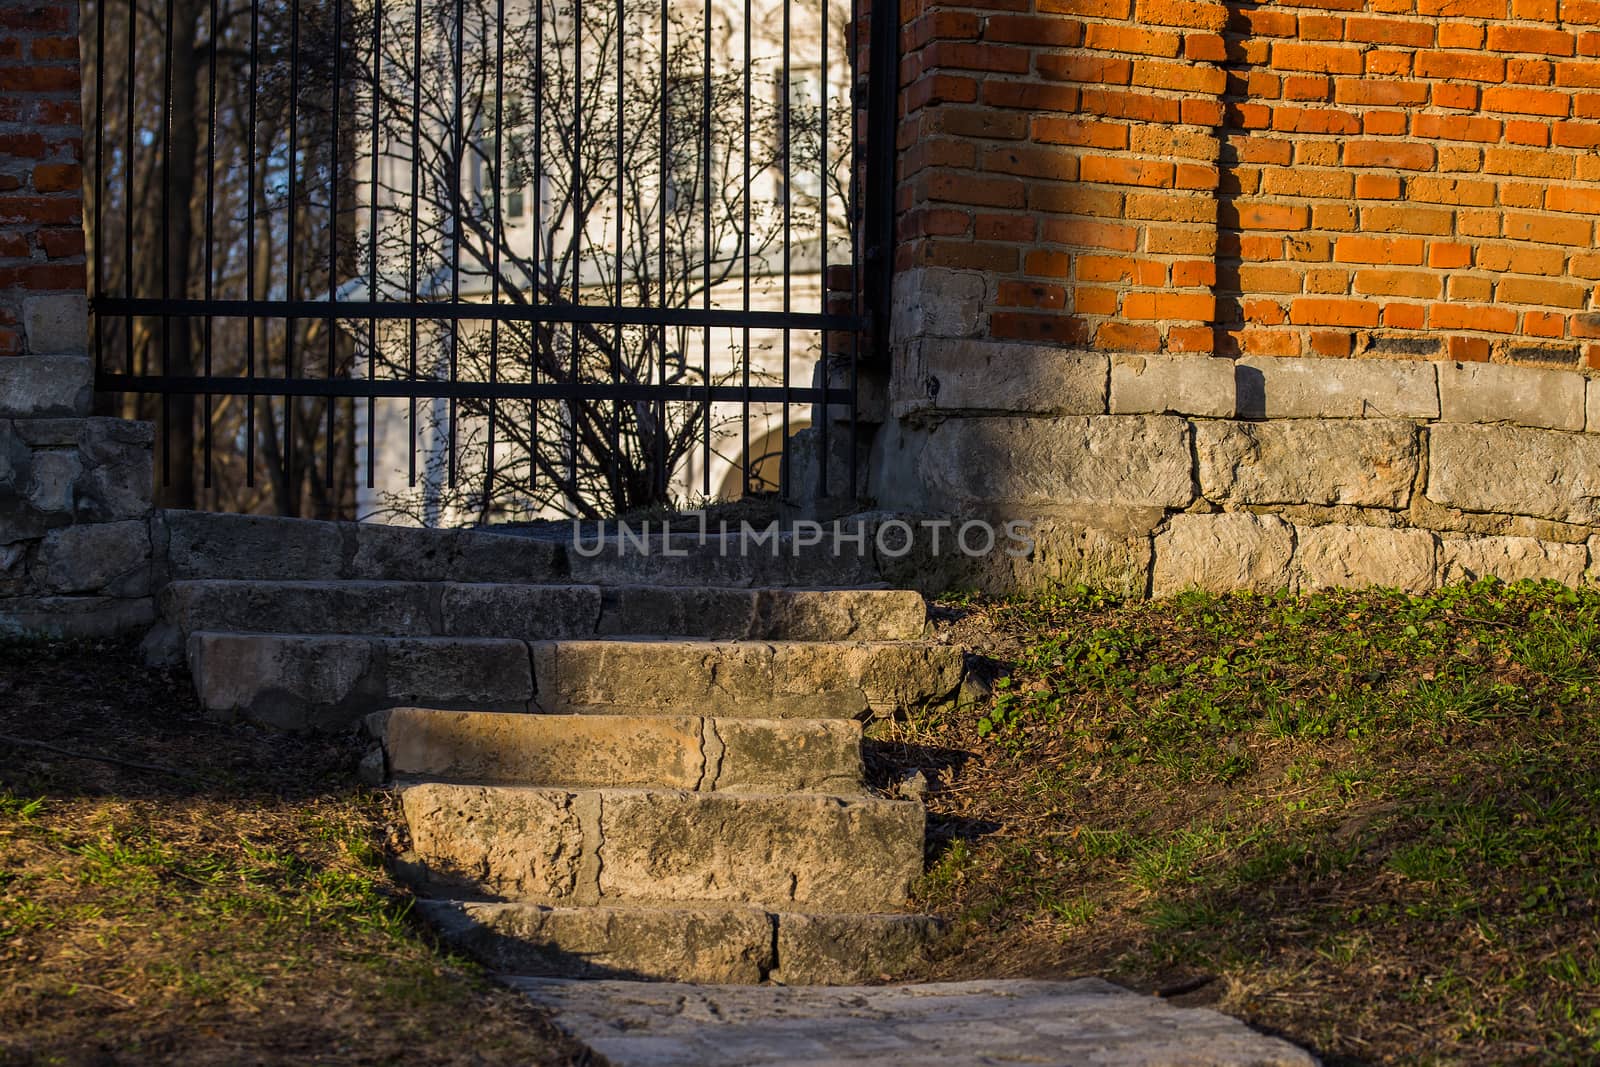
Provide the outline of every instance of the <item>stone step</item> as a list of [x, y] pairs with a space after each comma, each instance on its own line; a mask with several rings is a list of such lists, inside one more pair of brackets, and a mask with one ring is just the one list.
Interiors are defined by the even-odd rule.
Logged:
[[860, 718], [891, 715], [953, 699], [962, 681], [963, 657], [959, 647], [923, 642], [726, 642], [661, 640], [605, 641], [572, 640], [532, 645], [539, 706], [547, 712], [644, 714], [691, 709], [710, 715], [770, 718]]
[[402, 808], [411, 836], [412, 854], [405, 866], [408, 876], [441, 895], [479, 897], [556, 906], [741, 904], [779, 911], [878, 912], [901, 907], [923, 867], [924, 810], [919, 803], [860, 797], [703, 793], [670, 790], [572, 789], [418, 782], [399, 785]]
[[938, 921], [928, 916], [892, 913], [824, 914], [779, 912], [736, 906], [692, 908], [550, 907], [518, 903], [420, 900], [417, 907], [450, 947], [474, 956], [492, 971], [529, 977], [618, 978], [746, 985], [774, 979], [787, 984], [840, 984], [876, 980], [905, 966], [939, 930]]
[[171, 581], [162, 593], [162, 613], [180, 632], [219, 631], [515, 638], [529, 641], [632, 634], [675, 635], [734, 640], [892, 640], [921, 638], [926, 622], [926, 604], [917, 592], [898, 590], [827, 590], [669, 587], [377, 581], [265, 581], [212, 579]]
[[691, 714], [728, 718], [863, 718], [937, 704], [953, 698], [961, 682], [962, 656], [957, 647], [928, 643], [725, 642], [678, 640], [596, 640], [528, 643], [510, 638], [420, 637], [196, 631], [188, 637], [186, 655], [202, 706], [214, 716], [243, 718], [288, 730], [344, 730], [371, 712], [403, 705], [467, 711], [629, 714]]
[[575, 543], [570, 534], [546, 538], [478, 530], [447, 530], [290, 518], [182, 511], [158, 512], [157, 534], [172, 579], [332, 580], [337, 579], [499, 583], [559, 583], [747, 587], [855, 587], [883, 584], [869, 535], [861, 552], [848, 542], [836, 553], [831, 538], [817, 545], [787, 534], [758, 544], [713, 536], [702, 543], [698, 535], [674, 535], [668, 544], [658, 535], [646, 546], [612, 536], [601, 551], [588, 555], [600, 543], [586, 534]]
[[861, 794], [864, 790], [860, 723], [850, 720], [772, 720], [704, 718], [692, 716], [605, 716], [514, 714], [399, 708], [369, 716], [368, 727], [383, 743], [388, 773], [396, 778], [569, 787], [640, 787], [728, 793], [798, 793]]

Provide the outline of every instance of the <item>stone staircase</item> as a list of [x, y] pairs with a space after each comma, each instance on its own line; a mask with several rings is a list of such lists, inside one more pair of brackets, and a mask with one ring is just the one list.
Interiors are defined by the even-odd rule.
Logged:
[[398, 793], [412, 844], [401, 871], [425, 897], [420, 908], [448, 940], [503, 973], [735, 983], [836, 984], [871, 979], [899, 965], [926, 940], [935, 922], [901, 910], [924, 862], [922, 804], [877, 795], [867, 787], [861, 749], [863, 722], [952, 699], [961, 684], [961, 651], [924, 640], [927, 608], [918, 593], [877, 587], [851, 561], [798, 553], [744, 557], [685, 538], [681, 556], [579, 558], [560, 544], [522, 537], [172, 513], [166, 517], [168, 574], [160, 599], [167, 643], [182, 647], [206, 710], [291, 729], [345, 730], [361, 721], [381, 743], [382, 770]]

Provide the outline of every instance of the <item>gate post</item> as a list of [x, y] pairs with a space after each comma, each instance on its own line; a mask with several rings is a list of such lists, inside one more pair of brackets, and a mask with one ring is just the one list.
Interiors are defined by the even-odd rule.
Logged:
[[88, 349], [81, 78], [77, 0], [0, 0], [0, 329], [0, 633], [40, 632], [58, 635], [99, 636], [141, 629], [153, 619], [150, 507], [153, 433], [148, 424], [90, 417], [93, 383]]

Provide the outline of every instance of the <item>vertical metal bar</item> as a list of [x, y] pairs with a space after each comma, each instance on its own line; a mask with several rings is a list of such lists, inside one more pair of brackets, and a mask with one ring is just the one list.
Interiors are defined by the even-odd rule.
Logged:
[[[95, 159], [93, 180], [94, 198], [94, 271], [93, 292], [96, 297], [104, 295], [106, 262], [104, 216], [105, 183], [104, 174], [105, 80], [105, 33], [107, 0], [95, 0], [96, 28], [94, 57], [95, 65], [95, 136]], [[94, 316], [94, 366], [97, 374], [104, 372], [104, 317], [97, 312]]]
[[[781, 123], [781, 176], [783, 192], [782, 257], [782, 306], [786, 317], [791, 312], [792, 186], [791, 162], [792, 142], [792, 80], [791, 57], [792, 33], [790, 0], [783, 0], [780, 119]], [[781, 417], [782, 437], [780, 465], [781, 494], [785, 496], [791, 492], [790, 443], [791, 331], [787, 325], [782, 332], [781, 384], [783, 391], [783, 404]]]
[[[848, 187], [852, 192], [848, 207], [851, 230], [851, 305], [855, 326], [850, 350], [851, 434], [854, 443], [857, 430], [855, 397], [858, 391], [860, 351], [862, 346], [862, 246], [865, 239], [864, 212], [864, 178], [861, 168], [859, 147], [862, 117], [857, 102], [862, 61], [860, 35], [861, 16], [860, 0], [853, 0], [848, 39], [852, 74], [849, 133], [850, 153]], [[850, 462], [851, 488], [857, 484], [858, 473], [856, 452], [852, 443]]]
[[[418, 234], [421, 140], [420, 124], [422, 65], [422, 0], [413, 0], [414, 8], [412, 74], [410, 169], [409, 268], [409, 294], [413, 304], [419, 301], [419, 238]], [[417, 478], [417, 452], [418, 448], [416, 383], [418, 370], [418, 316], [409, 316], [408, 373], [408, 487], [415, 487]]]
[[[257, 113], [257, 88], [259, 53], [259, 2], [252, 2], [250, 6], [250, 45], [248, 85], [246, 164], [246, 298], [253, 303], [256, 299], [256, 274], [255, 247], [257, 222], [255, 211]], [[255, 482], [255, 419], [257, 399], [252, 396], [246, 398], [246, 486], [253, 489]], [[254, 379], [255, 375], [255, 318], [253, 314], [245, 318], [246, 377]]]
[[[327, 376], [330, 381], [336, 376], [337, 321], [338, 241], [340, 202], [339, 194], [341, 181], [341, 114], [343, 35], [343, 0], [335, 0], [333, 11], [334, 24], [330, 122], [330, 189], [328, 222], [329, 232], [327, 346]], [[329, 396], [325, 402], [325, 487], [331, 489], [334, 484], [334, 444], [336, 400]]]
[[[213, 222], [215, 207], [216, 133], [218, 116], [217, 97], [217, 57], [218, 1], [211, 0], [209, 10], [209, 44], [207, 60], [208, 96], [206, 174], [205, 197], [204, 298], [209, 306], [214, 294], [214, 241]], [[204, 395], [203, 414], [203, 486], [209, 490], [213, 483], [213, 396], [209, 391]], [[203, 320], [203, 374], [209, 383], [213, 373], [213, 317], [208, 310]]]
[[[123, 288], [125, 296], [132, 298], [136, 291], [134, 279], [134, 234], [133, 193], [136, 156], [136, 114], [138, 110], [136, 98], [137, 42], [138, 37], [137, 6], [136, 0], [128, 0], [128, 13], [125, 134], [126, 138], [124, 166], [124, 268]], [[135, 352], [134, 319], [131, 313], [125, 316], [126, 373], [133, 374]]]
[[[751, 309], [752, 257], [752, 203], [753, 191], [751, 181], [753, 64], [752, 45], [752, 0], [744, 0], [743, 150], [742, 219], [742, 310], [747, 316]], [[743, 392], [741, 403], [743, 495], [750, 495], [752, 488], [752, 466], [750, 424], [751, 355], [751, 331], [747, 324], [742, 330], [742, 382]]]
[[[529, 371], [531, 384], [538, 385], [538, 365], [542, 330], [547, 329], [538, 322], [537, 313], [542, 297], [540, 290], [543, 259], [543, 201], [544, 181], [543, 136], [544, 72], [543, 37], [545, 0], [533, 0], [535, 8], [534, 104], [534, 152], [532, 210], [531, 303], [535, 313], [529, 325]], [[530, 423], [529, 436], [530, 492], [538, 488], [539, 442], [539, 407], [537, 399], [529, 399]]]
[[[463, 127], [464, 85], [464, 0], [455, 0], [454, 81], [454, 113], [452, 174], [451, 295], [453, 309], [459, 310], [460, 294], [462, 173], [467, 132]], [[447, 485], [455, 488], [458, 434], [458, 399], [452, 394], [448, 406]], [[452, 384], [457, 380], [459, 348], [460, 319], [452, 316], [450, 320], [449, 380]]]
[[[820, 312], [827, 314], [829, 300], [828, 277], [828, 185], [829, 163], [828, 96], [829, 91], [828, 72], [830, 21], [829, 0], [821, 0], [820, 69], [818, 83], [819, 123], [819, 185], [818, 204], [820, 272]], [[829, 330], [825, 327], [821, 330], [820, 347], [821, 381], [823, 391], [820, 426], [818, 430], [819, 465], [819, 497], [824, 499], [828, 496], [829, 478], [829, 432], [831, 420], [831, 408], [827, 392], [831, 378], [829, 362]]]
[[[492, 174], [493, 218], [493, 233], [491, 303], [496, 306], [500, 304], [501, 263], [501, 248], [504, 236], [502, 195], [504, 158], [504, 89], [505, 7], [504, 0], [496, 0], [496, 39], [494, 129], [495, 155]], [[489, 401], [488, 430], [485, 488], [485, 513], [494, 496], [497, 398], [491, 394]], [[490, 383], [498, 383], [499, 319], [492, 319], [490, 325]]]
[[[381, 120], [381, 95], [380, 72], [382, 57], [382, 35], [383, 9], [382, 0], [374, 0], [372, 55], [371, 59], [372, 107], [370, 183], [368, 196], [369, 227], [368, 300], [374, 302], [378, 300], [377, 266], [378, 252], [377, 245], [379, 220], [378, 201], [379, 167], [379, 147]], [[377, 319], [374, 313], [369, 317], [367, 336], [367, 394], [366, 488], [375, 488], [375, 395], [372, 384], [376, 374]]]
[[[161, 224], [161, 270], [160, 291], [164, 307], [170, 302], [171, 260], [171, 164], [173, 125], [175, 0], [166, 0], [163, 76], [160, 212]], [[162, 486], [171, 486], [170, 427], [171, 416], [170, 395], [163, 380], [161, 398], [161, 423], [162, 427], [161, 460]], [[164, 309], [161, 319], [161, 373], [164, 380], [170, 375], [170, 349], [171, 319]], [[185, 456], [185, 462], [192, 462], [192, 457]]]
[[[584, 144], [582, 98], [582, 0], [573, 0], [574, 54], [573, 172], [569, 189], [573, 215], [571, 243], [572, 271], [572, 303], [581, 304], [581, 257], [580, 250], [583, 184], [582, 149]], [[576, 396], [568, 402], [569, 424], [569, 488], [575, 500], [577, 491], [579, 402]], [[579, 326], [575, 321], [571, 328], [571, 357], [570, 384], [576, 389], [580, 380], [579, 343]]]
[[886, 364], [888, 353], [892, 279], [894, 270], [896, 131], [898, 100], [898, 6], [886, 0], [876, 0], [871, 8], [867, 147], [868, 185], [865, 196], [869, 267], [872, 272], [867, 295], [870, 310], [874, 361]]
[[[661, 307], [666, 308], [669, 302], [667, 263], [667, 213], [669, 209], [670, 155], [670, 86], [668, 64], [670, 42], [669, 33], [668, 0], [661, 0], [660, 21], [659, 157], [657, 224], [658, 232], [657, 265]], [[664, 400], [658, 399], [655, 405], [656, 434], [655, 439], [656, 463], [655, 489], [660, 498], [666, 499], [670, 481], [670, 473], [667, 469], [667, 408]], [[667, 383], [668, 365], [667, 360], [668, 328], [664, 323], [657, 330], [659, 372], [656, 380], [664, 387]]]
[[[711, 304], [711, 213], [712, 207], [711, 46], [712, 0], [705, 0], [703, 33], [702, 140], [703, 201], [702, 206], [702, 309], [709, 311]], [[712, 405], [711, 400], [711, 359], [710, 326], [702, 327], [702, 383], [706, 393], [702, 409], [703, 452], [702, 473], [702, 494], [708, 498], [710, 494], [711, 434]]]
[[[616, 52], [616, 122], [615, 165], [616, 201], [614, 275], [614, 306], [620, 310], [623, 300], [623, 258], [624, 225], [623, 221], [624, 145], [624, 69], [625, 43], [627, 39], [624, 0], [617, 0], [616, 12], [617, 24], [614, 37]], [[618, 479], [619, 455], [622, 449], [621, 420], [622, 401], [617, 400], [612, 403], [611, 440], [613, 479]], [[611, 358], [611, 376], [613, 384], [620, 384], [622, 376], [622, 327], [620, 322], [614, 325]]]
[[[293, 301], [297, 299], [296, 241], [295, 228], [299, 147], [298, 128], [300, 0], [291, 0], [291, 21], [289, 113], [289, 132], [286, 219], [286, 300]], [[298, 501], [299, 492], [294, 477], [294, 446], [293, 421], [295, 402], [294, 397], [286, 395], [284, 399], [283, 436], [284, 479], [288, 492]], [[285, 319], [284, 364], [284, 378], [293, 377], [295, 318], [289, 317]]]

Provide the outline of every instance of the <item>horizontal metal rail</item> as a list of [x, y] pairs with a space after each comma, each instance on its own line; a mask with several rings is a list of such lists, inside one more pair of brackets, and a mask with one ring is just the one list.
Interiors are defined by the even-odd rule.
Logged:
[[633, 307], [609, 305], [493, 304], [464, 301], [275, 301], [138, 298], [98, 296], [91, 302], [97, 315], [149, 318], [218, 318], [390, 320], [516, 322], [606, 325], [643, 325], [727, 328], [858, 331], [867, 325], [862, 316], [816, 312], [755, 311], [687, 308]]
[[853, 394], [848, 390], [773, 386], [571, 383], [554, 382], [520, 383], [501, 379], [495, 383], [443, 379], [283, 378], [193, 377], [104, 373], [99, 376], [100, 388], [135, 393], [190, 395], [231, 395], [261, 397], [442, 398], [516, 400], [582, 400], [735, 403], [848, 404]]

